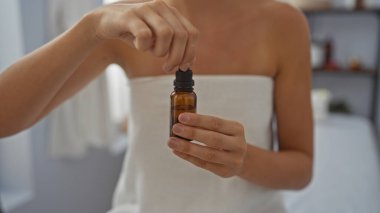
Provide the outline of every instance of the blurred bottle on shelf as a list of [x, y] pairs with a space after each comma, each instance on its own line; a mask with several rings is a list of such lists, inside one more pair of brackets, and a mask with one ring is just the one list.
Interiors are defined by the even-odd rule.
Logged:
[[327, 71], [337, 71], [339, 68], [335, 61], [334, 61], [333, 57], [333, 53], [334, 49], [333, 40], [331, 39], [327, 39], [326, 43], [325, 41], [324, 50], [325, 54], [324, 61], [323, 69]]
[[362, 62], [360, 59], [361, 58], [355, 57], [351, 57], [348, 61], [348, 68], [350, 71], [354, 71], [357, 72], [362, 71], [364, 70]]
[[313, 41], [311, 45], [311, 60], [312, 68], [315, 69], [322, 69], [324, 64], [324, 59], [325, 55], [324, 50], [324, 46], [321, 42]]
[[356, 10], [361, 10], [365, 9], [365, 5], [364, 0], [356, 0], [355, 7]]

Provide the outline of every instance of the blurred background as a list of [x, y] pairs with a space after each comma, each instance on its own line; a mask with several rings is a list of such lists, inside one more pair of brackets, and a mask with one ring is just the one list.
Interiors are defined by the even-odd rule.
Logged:
[[[315, 158], [314, 177], [310, 186], [299, 192], [284, 191], [284, 195], [287, 207], [291, 213], [360, 213], [380, 213], [380, 147], [379, 143], [380, 121], [379, 77], [380, 55], [380, 0], [285, 0], [304, 11], [310, 26], [313, 73], [313, 107], [315, 122]], [[93, 82], [84, 90], [29, 130], [9, 138], [0, 139], [0, 203], [3, 212], [18, 213], [72, 212], [89, 213], [105, 212], [110, 208], [113, 191], [120, 172], [127, 144], [126, 125], [125, 121], [128, 111], [128, 82], [119, 67], [112, 65], [100, 78]], [[84, 13], [110, 1], [94, 0], [0, 0], [0, 70], [4, 69], [18, 58], [34, 50], [64, 31], [79, 19]]]

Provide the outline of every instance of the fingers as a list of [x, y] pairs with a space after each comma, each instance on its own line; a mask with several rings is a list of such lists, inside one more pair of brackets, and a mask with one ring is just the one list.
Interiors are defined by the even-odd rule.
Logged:
[[215, 174], [222, 177], [227, 178], [233, 176], [229, 170], [225, 167], [221, 165], [213, 163], [208, 162], [192, 156], [187, 154], [176, 151], [173, 151], [174, 154], [183, 159], [191, 163], [196, 166], [214, 173]]
[[172, 28], [174, 33], [174, 37], [168, 55], [168, 60], [164, 66], [164, 70], [169, 71], [177, 70], [179, 66], [183, 70], [188, 70], [194, 61], [195, 55], [195, 51], [196, 43], [198, 39], [198, 32], [196, 28], [185, 18], [180, 14], [176, 8], [169, 6], [162, 1], [157, 1], [150, 6], [162, 17], [170, 24]]
[[178, 138], [172, 137], [170, 139], [168, 144], [170, 148], [179, 152], [181, 152], [198, 158], [208, 162], [220, 164], [232, 167], [236, 165], [229, 165], [234, 163], [234, 156], [229, 153], [215, 149], [189, 142]]
[[239, 148], [238, 143], [234, 143], [232, 142], [236, 139], [234, 137], [226, 135], [216, 132], [205, 129], [202, 129], [189, 126], [186, 126], [182, 124], [175, 124], [173, 127], [173, 132], [177, 135], [184, 138], [188, 138], [194, 140], [199, 141], [210, 147], [214, 148], [215, 149], [231, 151], [238, 151], [241, 149]]
[[[189, 142], [185, 140], [175, 137], [169, 139], [168, 145], [174, 152], [178, 156], [200, 167], [211, 171], [223, 177], [230, 177], [239, 173], [243, 167], [246, 158], [247, 146], [244, 135], [244, 129], [240, 123], [234, 121], [230, 121], [210, 116], [200, 115], [192, 113], [182, 113], [179, 118], [181, 123], [178, 123], [173, 126], [173, 132], [179, 137], [193, 139], [202, 143], [201, 145]], [[224, 169], [222, 171], [220, 166]]]
[[174, 71], [180, 68], [183, 70], [187, 70], [193, 64], [195, 57], [195, 53], [196, 43], [198, 39], [198, 32], [195, 27], [174, 8], [169, 6], [162, 1], [154, 1], [142, 5], [134, 10], [138, 17], [143, 20], [150, 29], [153, 34], [154, 42], [152, 49], [153, 54], [159, 57], [167, 56], [167, 60], [163, 68], [166, 72]]
[[129, 43], [132, 42], [134, 46], [137, 50], [143, 51], [147, 51], [148, 50], [152, 47], [153, 43], [153, 33], [149, 27], [142, 20], [137, 18], [133, 18], [128, 24], [129, 30], [130, 32], [125, 33], [124, 36], [122, 34], [121, 36], [125, 38], [126, 38]]
[[172, 48], [169, 56], [167, 64], [177, 64], [181, 70], [186, 70], [190, 68], [194, 61], [195, 57], [195, 50], [196, 44], [198, 40], [198, 30], [175, 8], [173, 7], [162, 7], [160, 15], [164, 17], [174, 27], [175, 35]]
[[[169, 71], [178, 70], [181, 63], [188, 63], [190, 62], [183, 61], [188, 41], [188, 33], [184, 26], [174, 14], [168, 6], [167, 7], [163, 2], [157, 3], [155, 7], [151, 6], [156, 12], [168, 22], [172, 28], [174, 33], [174, 37], [171, 46], [171, 48], [168, 54], [168, 59], [164, 66], [164, 70]], [[186, 70], [189, 68], [187, 66]]]
[[243, 126], [239, 123], [234, 121], [230, 121], [215, 117], [211, 116], [195, 114], [196, 113], [182, 113], [179, 117], [179, 121], [184, 124], [190, 126], [196, 127], [221, 133], [232, 136], [243, 136], [244, 134], [244, 130]]
[[141, 8], [135, 10], [135, 12], [139, 18], [140, 17], [147, 24], [152, 31], [155, 39], [155, 42], [152, 48], [153, 54], [157, 56], [162, 57], [166, 55], [170, 50], [170, 49], [174, 34], [174, 32], [172, 28], [165, 19], [164, 19], [155, 12], [149, 5], [145, 4], [144, 5], [140, 7]]
[[184, 56], [182, 61], [181, 70], [186, 70], [190, 68], [193, 64], [195, 62], [196, 48], [199, 36], [199, 32], [187, 19], [182, 16], [176, 8], [172, 8], [172, 11], [181, 22], [183, 26], [184, 26], [188, 33], [188, 40], [185, 51]]
[[117, 38], [125, 41], [140, 51], [151, 51], [155, 56], [168, 58], [163, 68], [167, 72], [179, 69], [186, 70], [191, 66], [195, 59], [195, 49], [198, 38], [198, 32], [192, 24], [173, 7], [167, 5], [164, 1], [156, 0], [157, 1], [135, 2], [123, 1], [103, 7], [96, 12], [94, 16], [96, 21], [95, 29], [96, 37], [103, 39], [113, 39]]

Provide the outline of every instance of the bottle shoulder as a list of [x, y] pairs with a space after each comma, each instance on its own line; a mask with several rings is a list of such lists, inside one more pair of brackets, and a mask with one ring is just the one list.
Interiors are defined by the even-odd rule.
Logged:
[[190, 92], [173, 91], [171, 94], [171, 96], [197, 96], [195, 92], [194, 91]]
[[176, 91], [172, 92], [170, 96], [172, 100], [185, 100], [183, 99], [192, 100], [196, 100], [197, 98], [197, 96], [195, 92], [181, 92]]

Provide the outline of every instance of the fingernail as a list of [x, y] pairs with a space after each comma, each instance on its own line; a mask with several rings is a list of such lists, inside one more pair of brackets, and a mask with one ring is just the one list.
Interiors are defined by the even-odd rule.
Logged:
[[169, 71], [171, 73], [175, 72], [179, 70], [179, 66], [176, 66]]
[[180, 68], [182, 71], [186, 71], [190, 68], [191, 64], [189, 63], [186, 64], [181, 66]]
[[181, 127], [181, 126], [177, 124], [178, 125], [174, 125], [173, 130], [173, 132], [178, 134], [183, 132], [183, 127]]
[[163, 66], [164, 71], [169, 72], [172, 70], [172, 67], [168, 65], [164, 65], [164, 68]]
[[169, 147], [173, 149], [177, 148], [177, 144], [178, 146], [177, 142], [172, 139], [170, 139], [168, 145]]
[[179, 119], [180, 122], [182, 122], [186, 123], [190, 121], [190, 116], [187, 114], [180, 114]]

